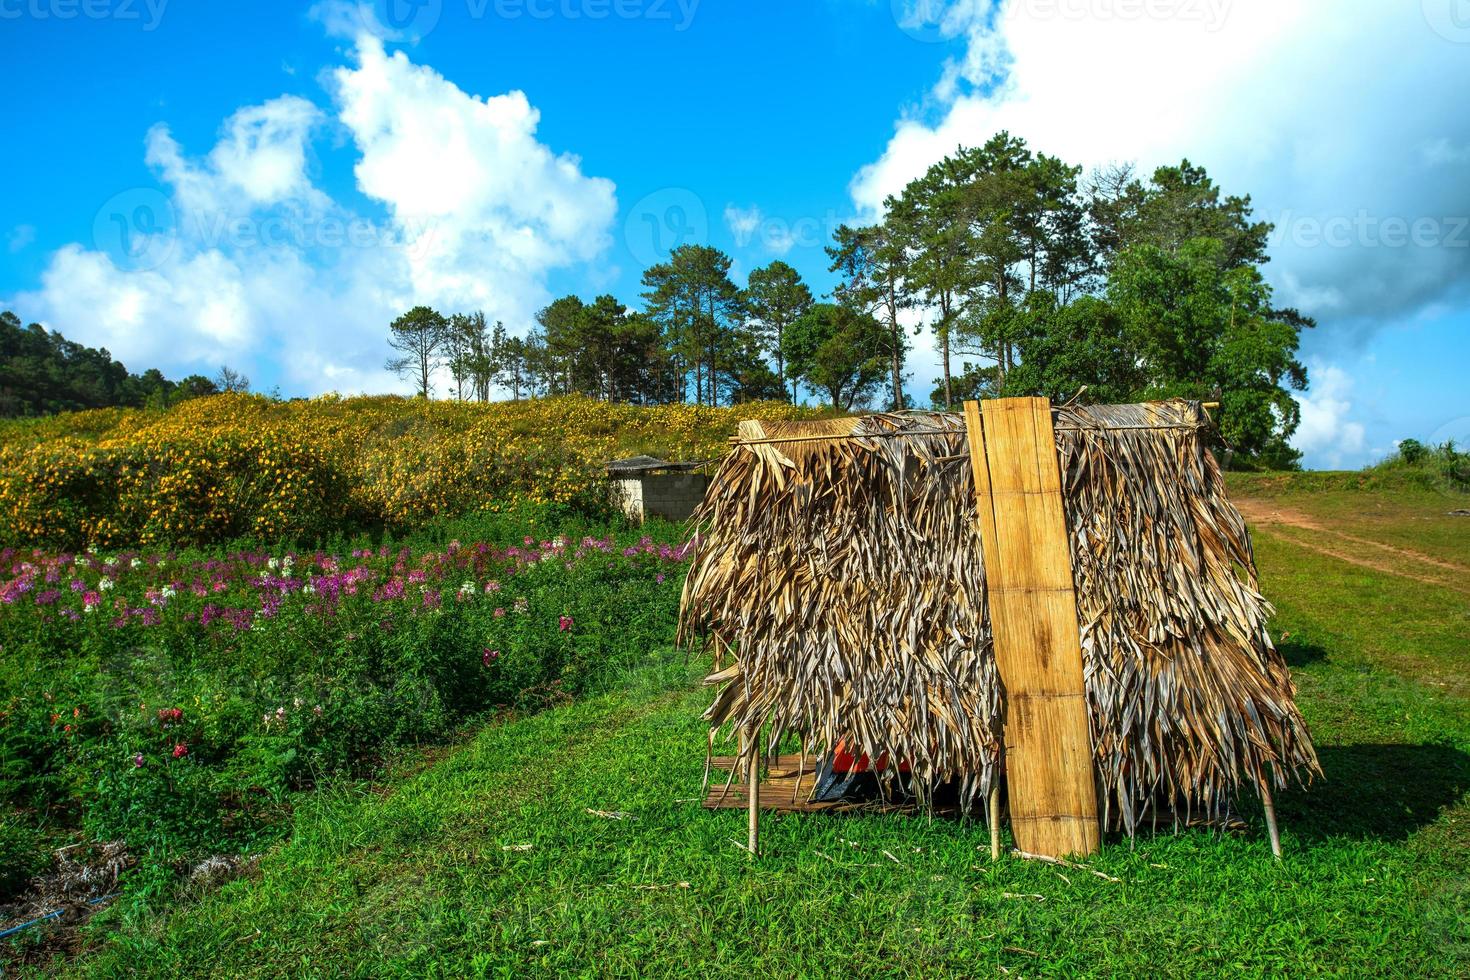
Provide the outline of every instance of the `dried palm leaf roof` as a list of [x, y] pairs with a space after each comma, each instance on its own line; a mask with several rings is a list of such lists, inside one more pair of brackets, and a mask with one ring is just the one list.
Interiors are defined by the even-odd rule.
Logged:
[[[744, 422], [694, 518], [700, 532], [681, 602], [681, 642], [702, 640], [715, 649], [718, 696], [706, 713], [711, 735], [767, 727], [771, 746], [793, 731], [810, 751], [845, 741], [858, 752], [908, 761], [921, 798], [937, 784], [957, 779], [966, 799], [988, 790], [1000, 771], [1004, 691], [996, 672], [985, 595], [985, 573], [963, 417], [944, 413], [902, 413], [815, 422]], [[1205, 420], [1197, 403], [1173, 401], [1147, 404], [1056, 408], [1055, 427], [1074, 576], [1097, 779], [1108, 825], [1133, 830], [1151, 804], [1166, 803], [1178, 814], [1222, 814], [1244, 785], [1320, 772], [1286, 665], [1266, 634], [1271, 608], [1259, 591], [1249, 536], [1199, 432]]]

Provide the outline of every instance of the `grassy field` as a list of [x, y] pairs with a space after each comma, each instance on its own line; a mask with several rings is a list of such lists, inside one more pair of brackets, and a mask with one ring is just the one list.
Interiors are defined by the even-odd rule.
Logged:
[[[1110, 841], [1089, 866], [1110, 878], [1010, 859], [990, 864], [984, 827], [950, 820], [884, 816], [791, 815], [767, 818], [763, 856], [752, 863], [741, 850], [743, 813], [703, 811], [697, 802], [703, 757], [699, 668], [674, 654], [654, 656], [619, 692], [486, 729], [445, 758], [377, 788], [319, 794], [298, 810], [293, 838], [266, 856], [255, 873], [166, 913], [134, 903], [102, 912], [87, 929], [92, 950], [68, 968], [89, 975], [636, 975], [1219, 975], [1466, 976], [1470, 968], [1470, 604], [1446, 570], [1361, 544], [1376, 560], [1357, 565], [1309, 546], [1318, 539], [1298, 525], [1257, 528], [1256, 545], [1264, 587], [1280, 611], [1273, 628], [1294, 671], [1327, 779], [1280, 800], [1286, 861], [1271, 861], [1254, 799], [1242, 801], [1248, 829], [1226, 834], [1205, 830]], [[1356, 537], [1470, 568], [1470, 519], [1442, 517], [1452, 498], [1418, 491], [1302, 490], [1288, 482], [1259, 477], [1233, 481], [1235, 495], [1322, 521]]]

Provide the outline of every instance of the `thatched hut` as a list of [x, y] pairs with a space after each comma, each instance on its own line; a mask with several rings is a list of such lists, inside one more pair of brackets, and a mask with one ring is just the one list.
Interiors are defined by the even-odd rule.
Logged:
[[[940, 413], [900, 413], [818, 422], [744, 422], [694, 518], [700, 534], [682, 597], [681, 639], [713, 647], [720, 690], [706, 714], [711, 735], [764, 732], [740, 744], [743, 756], [797, 734], [805, 753], [822, 753], [840, 742], [870, 757], [903, 760], [921, 804], [941, 784], [956, 784], [967, 803], [1002, 783], [1005, 692], [997, 674], [986, 596], [986, 568], [963, 416]], [[1288, 669], [1266, 631], [1272, 608], [1260, 593], [1246, 524], [1226, 498], [1221, 474], [1201, 435], [1207, 420], [1198, 403], [1172, 401], [1139, 405], [1059, 407], [1052, 410], [1074, 587], [1099, 811], [1104, 828], [1131, 832], [1165, 808], [1176, 819], [1223, 816], [1244, 787], [1262, 793], [1320, 772]]]

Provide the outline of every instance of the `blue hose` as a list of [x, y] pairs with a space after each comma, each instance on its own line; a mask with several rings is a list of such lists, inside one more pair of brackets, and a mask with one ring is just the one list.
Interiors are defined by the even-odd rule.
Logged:
[[[59, 917], [66, 909], [59, 909], [48, 914], [10, 928], [0, 931], [0, 940], [45, 921]], [[113, 893], [89, 900], [87, 904], [95, 905], [116, 897], [121, 893]]]

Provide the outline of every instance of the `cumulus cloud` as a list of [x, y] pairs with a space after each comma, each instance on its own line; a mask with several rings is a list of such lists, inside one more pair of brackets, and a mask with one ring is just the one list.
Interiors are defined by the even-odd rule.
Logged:
[[307, 100], [293, 96], [283, 96], [262, 104], [239, 109], [226, 121], [219, 140], [204, 162], [189, 162], [165, 124], [153, 125], [146, 138], [146, 161], [173, 190], [179, 209], [191, 215], [239, 208], [243, 204], [251, 208], [267, 206], [294, 199], [318, 208], [326, 205], [326, 198], [312, 186], [307, 170], [307, 150], [311, 131], [323, 118], [321, 111]]
[[942, 35], [963, 38], [963, 52], [948, 62], [928, 99], [900, 118], [882, 155], [854, 175], [852, 199], [868, 215], [876, 214], [883, 199], [960, 144], [974, 145], [1003, 129], [1025, 138], [1036, 148], [1088, 166], [1133, 159], [1145, 170], [1186, 157], [1207, 167], [1228, 192], [1252, 194], [1259, 213], [1278, 224], [1269, 272], [1283, 299], [1323, 317], [1323, 336], [1355, 340], [1385, 318], [1407, 315], [1445, 296], [1462, 296], [1470, 271], [1470, 235], [1461, 222], [1470, 212], [1470, 182], [1465, 179], [1470, 119], [1447, 93], [1470, 86], [1468, 49], [1435, 31], [1417, 3], [1354, 5], [1351, 17], [1330, 0], [1161, 0], [1139, 4], [1090, 0], [1006, 0], [942, 4], [930, 0], [911, 6]]
[[584, 176], [577, 157], [555, 154], [535, 138], [539, 114], [520, 91], [483, 99], [467, 94], [433, 70], [413, 63], [401, 52], [388, 54], [377, 39], [366, 35], [358, 40], [358, 66], [334, 72], [341, 118], [362, 153], [355, 171], [361, 192], [383, 203], [399, 227], [426, 229], [426, 248], [410, 258], [415, 293], [437, 297], [452, 306], [494, 306], [506, 316], [524, 319], [545, 297], [540, 278], [547, 269], [591, 260], [607, 248], [616, 211], [614, 185], [607, 179]]
[[1313, 381], [1310, 392], [1296, 396], [1300, 409], [1300, 425], [1292, 440], [1293, 447], [1303, 452], [1307, 465], [1317, 468], [1340, 468], [1350, 465], [1361, 465], [1365, 448], [1365, 425], [1349, 419], [1352, 409], [1352, 379], [1345, 371], [1334, 365], [1317, 361], [1308, 365]]
[[[909, 34], [958, 46], [926, 96], [901, 114], [882, 153], [855, 174], [849, 187], [853, 203], [869, 220], [880, 212], [882, 201], [959, 145], [976, 145], [1002, 129], [1025, 138], [1035, 149], [1090, 167], [1131, 160], [1144, 172], [1186, 157], [1206, 167], [1228, 193], [1250, 193], [1259, 215], [1276, 224], [1266, 273], [1280, 302], [1317, 317], [1322, 325], [1303, 339], [1322, 370], [1304, 399], [1300, 445], [1313, 463], [1348, 459], [1351, 447], [1363, 454], [1363, 426], [1347, 421], [1349, 377], [1329, 363], [1362, 348], [1375, 332], [1429, 311], [1463, 307], [1470, 299], [1470, 121], [1452, 93], [1470, 88], [1470, 33], [1432, 15], [1450, 0], [1343, 5], [1327, 0], [1148, 0], [903, 0], [898, 25]], [[914, 359], [920, 380], [935, 374], [934, 364]]]
[[547, 300], [546, 275], [559, 267], [588, 263], [606, 249], [617, 207], [612, 182], [583, 174], [577, 157], [555, 153], [535, 138], [539, 115], [520, 91], [484, 98], [468, 94], [431, 69], [385, 51], [379, 39], [363, 32], [356, 40], [354, 62], [331, 73], [334, 117], [357, 147], [356, 186], [382, 213], [361, 214], [324, 193], [313, 180], [312, 141], [327, 128], [330, 113], [303, 98], [285, 96], [235, 111], [208, 152], [194, 157], [160, 124], [146, 135], [146, 158], [168, 193], [146, 188], [124, 192], [101, 209], [93, 243], [71, 243], [52, 255], [38, 291], [16, 299], [43, 322], [76, 340], [108, 348], [132, 367], [157, 366], [174, 375], [260, 359], [280, 368], [282, 384], [301, 392], [400, 390], [403, 386], [384, 372], [386, 323], [419, 302], [449, 311], [479, 308], [516, 330]]

